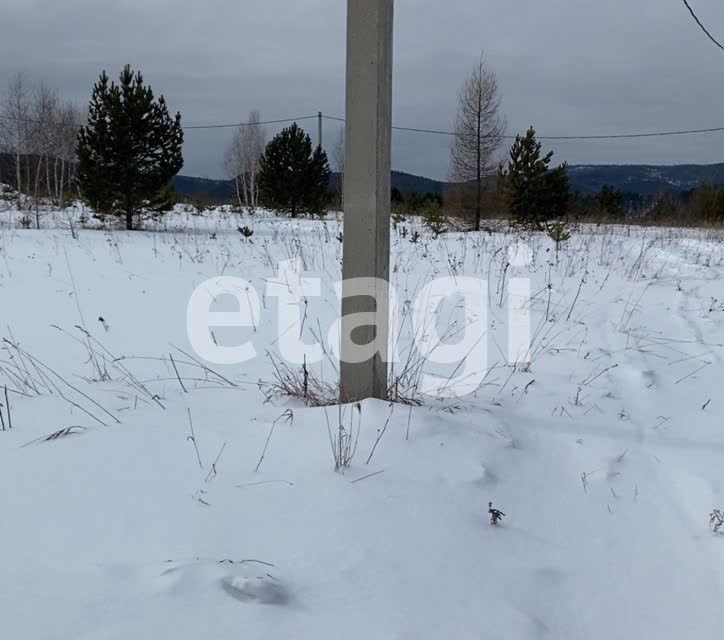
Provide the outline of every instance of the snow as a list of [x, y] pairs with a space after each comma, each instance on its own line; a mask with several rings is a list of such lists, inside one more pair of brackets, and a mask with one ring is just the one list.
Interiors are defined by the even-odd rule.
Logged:
[[[614, 638], [717, 638], [724, 622], [724, 537], [709, 530], [709, 512], [724, 505], [722, 382], [724, 378], [724, 237], [719, 231], [580, 226], [556, 257], [552, 242], [543, 235], [513, 233], [424, 235], [414, 244], [401, 228], [421, 228], [409, 221], [393, 232], [393, 280], [404, 308], [432, 277], [489, 276], [490, 286], [488, 350], [491, 370], [477, 393], [461, 398], [422, 398], [422, 407], [367, 400], [357, 408], [312, 408], [272, 393], [273, 365], [281, 320], [265, 288], [284, 260], [300, 259], [306, 273], [322, 277], [322, 296], [310, 299], [303, 334], [308, 343], [326, 331], [338, 313], [332, 284], [340, 277], [339, 221], [281, 220], [266, 212], [240, 216], [226, 209], [198, 216], [179, 210], [139, 233], [79, 228], [75, 210], [41, 215], [42, 231], [17, 229], [20, 212], [0, 213], [0, 337], [0, 386], [8, 386], [13, 429], [0, 432], [0, 567], [0, 629], [4, 638], [83, 640], [233, 638], [355, 639], [536, 638], [607, 640]], [[219, 334], [219, 340], [253, 340], [259, 356], [240, 366], [197, 365], [186, 332], [186, 305], [195, 286], [219, 274], [246, 278], [258, 292], [264, 309], [257, 328]], [[533, 361], [529, 368], [505, 363], [507, 282], [514, 275], [532, 280]], [[351, 468], [335, 474], [327, 427], [341, 422], [360, 434]], [[506, 267], [510, 247], [530, 246], [531, 264]], [[332, 355], [312, 369], [326, 383], [334, 379]], [[440, 309], [440, 324], [461, 320], [455, 301]], [[507, 514], [499, 527], [489, 526], [488, 501]], [[95, 363], [83, 346], [83, 323], [95, 342]], [[400, 345], [405, 359], [412, 333], [403, 322]], [[18, 382], [18, 366], [37, 387], [38, 394]], [[236, 229], [244, 224], [255, 231], [246, 241]], [[67, 437], [44, 438], [73, 426]], [[173, 354], [183, 389], [168, 355]]]

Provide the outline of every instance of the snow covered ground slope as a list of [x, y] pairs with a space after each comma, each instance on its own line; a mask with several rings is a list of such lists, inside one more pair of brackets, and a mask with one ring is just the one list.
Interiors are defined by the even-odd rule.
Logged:
[[[300, 258], [306, 271], [322, 277], [322, 297], [308, 300], [305, 340], [324, 333], [337, 314], [332, 285], [339, 277], [341, 248], [338, 223], [245, 216], [219, 211], [202, 218], [174, 213], [152, 231], [130, 233], [79, 229], [73, 239], [66, 215], [44, 216], [42, 231], [16, 229], [19, 214], [3, 214], [0, 239], [0, 403], [7, 387], [10, 407], [0, 439], [0, 637], [16, 640], [205, 638], [384, 639], [497, 638], [576, 640], [718, 638], [724, 623], [724, 537], [709, 530], [709, 512], [724, 505], [724, 241], [718, 232], [582, 227], [557, 255], [549, 238], [505, 232], [412, 238], [414, 224], [404, 223], [393, 232], [393, 279], [404, 305], [433, 276], [488, 276], [490, 284], [489, 373], [477, 393], [461, 399], [424, 399], [422, 407], [367, 401], [358, 407], [309, 408], [273, 393], [277, 317], [263, 290], [282, 260]], [[265, 309], [255, 330], [238, 338], [254, 340], [259, 356], [238, 368], [207, 365], [194, 356], [186, 336], [186, 306], [195, 285], [220, 274], [244, 277], [256, 287]], [[532, 279], [533, 363], [528, 367], [510, 368], [504, 360], [507, 282], [512, 276]], [[355, 457], [346, 473], [335, 473], [327, 425], [341, 422], [360, 434]], [[525, 242], [531, 249], [531, 264], [511, 267], [509, 248]], [[330, 382], [334, 377], [332, 356], [314, 368], [315, 377]], [[500, 527], [488, 525], [488, 501], [507, 513]], [[244, 240], [236, 228], [246, 225], [255, 233]], [[409, 348], [409, 331], [402, 329], [402, 349]]]

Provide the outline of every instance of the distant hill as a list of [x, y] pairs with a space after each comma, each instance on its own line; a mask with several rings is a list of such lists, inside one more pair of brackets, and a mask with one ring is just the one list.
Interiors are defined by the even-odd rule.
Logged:
[[[710, 182], [714, 184], [724, 184], [724, 163], [705, 165], [569, 165], [569, 176], [571, 187], [585, 196], [598, 192], [603, 184], [608, 184], [625, 193], [649, 197], [662, 192], [681, 194], [691, 190], [703, 182]], [[180, 175], [173, 178], [173, 185], [179, 193], [188, 197], [198, 197], [217, 203], [234, 201], [235, 196], [233, 182], [221, 179], [212, 179]], [[420, 194], [442, 194], [450, 183], [398, 171], [392, 171], [392, 187], [403, 193], [414, 191]], [[14, 177], [14, 157], [6, 153], [0, 153], [0, 181], [12, 182]], [[332, 172], [330, 179], [330, 188], [335, 189], [339, 188], [340, 175]], [[37, 161], [29, 162], [31, 167], [37, 166]]]
[[392, 171], [392, 187], [397, 189], [404, 194], [409, 192], [414, 191], [420, 194], [432, 193], [437, 194], [442, 194], [448, 184], [447, 182], [439, 181], [419, 176], [409, 174], [402, 172]]
[[225, 202], [234, 199], [234, 191], [233, 182], [226, 180], [211, 179], [178, 175], [173, 178], [173, 185], [176, 191], [185, 196], [195, 198], [201, 198], [215, 202]]
[[[724, 163], [708, 165], [677, 165], [667, 166], [645, 165], [569, 165], [569, 177], [572, 188], [585, 196], [598, 192], [603, 184], [609, 184], [623, 192], [648, 196], [663, 192], [683, 193], [706, 181], [716, 184], [724, 184]], [[232, 201], [235, 193], [231, 181], [182, 176], [175, 176], [173, 184], [179, 193], [191, 197], [201, 197], [217, 202]], [[397, 171], [392, 171], [392, 187], [403, 193], [414, 191], [421, 194], [429, 193], [442, 194], [449, 183]], [[330, 188], [338, 188], [340, 180], [339, 174], [332, 173], [330, 180]]]
[[[424, 177], [397, 171], [393, 171], [391, 176], [392, 188], [397, 189], [403, 194], [414, 191], [420, 194], [424, 194], [428, 193], [439, 194], [443, 193], [448, 183]], [[336, 173], [332, 173], [330, 177], [330, 188], [335, 190], [339, 188], [340, 178], [340, 174]]]
[[[173, 178], [173, 183], [176, 191], [185, 196], [202, 198], [217, 202], [225, 202], [235, 199], [234, 185], [232, 181], [185, 176], [180, 175]], [[397, 189], [404, 194], [413, 191], [423, 194], [428, 193], [441, 194], [447, 185], [447, 183], [423, 177], [396, 171], [392, 171], [392, 187]], [[330, 177], [330, 189], [338, 189], [340, 184], [340, 174], [332, 173]]]
[[678, 165], [666, 166], [644, 165], [569, 165], [569, 177], [572, 187], [584, 194], [594, 193], [600, 190], [601, 185], [606, 184], [612, 185], [621, 191], [646, 195], [653, 195], [663, 191], [682, 192], [692, 189], [703, 182], [710, 182], [714, 184], [724, 184], [724, 164], [714, 164], [710, 165]]

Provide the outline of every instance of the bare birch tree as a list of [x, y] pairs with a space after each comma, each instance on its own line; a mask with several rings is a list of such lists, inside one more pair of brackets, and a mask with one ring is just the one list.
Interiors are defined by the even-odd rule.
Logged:
[[29, 128], [30, 90], [26, 76], [22, 71], [18, 71], [9, 79], [7, 91], [0, 114], [0, 135], [3, 139], [4, 145], [13, 159], [13, 167], [15, 175], [15, 187], [19, 193], [22, 189], [23, 173], [22, 162], [24, 157], [27, 157], [29, 149]]
[[234, 182], [235, 192], [237, 202], [240, 207], [244, 204], [247, 197], [245, 191], [242, 187], [242, 167], [243, 163], [242, 159], [243, 155], [242, 148], [241, 133], [240, 128], [234, 130], [232, 138], [224, 153], [224, 166], [227, 176]]
[[239, 205], [243, 204], [253, 210], [258, 205], [258, 175], [260, 167], [260, 159], [265, 149], [265, 132], [261, 122], [261, 113], [256, 109], [251, 111], [245, 124], [236, 129], [225, 153], [224, 163], [228, 177], [234, 180], [236, 195]]
[[496, 153], [500, 146], [507, 126], [506, 118], [501, 112], [501, 94], [495, 74], [487, 65], [482, 54], [480, 59], [463, 85], [459, 93], [455, 135], [450, 150], [450, 179], [456, 182], [475, 183], [475, 230], [480, 230], [481, 214], [481, 199], [484, 179], [493, 173], [497, 165]]
[[32, 192], [28, 191], [33, 197], [35, 212], [36, 229], [40, 229], [40, 200], [43, 195], [50, 195], [51, 188], [50, 171], [50, 162], [57, 148], [57, 139], [59, 123], [58, 118], [58, 96], [56, 91], [41, 83], [34, 91], [30, 112], [29, 158], [33, 164], [32, 178], [33, 182]]
[[53, 157], [53, 179], [54, 187], [52, 193], [58, 204], [62, 205], [65, 200], [66, 190], [74, 186], [77, 166], [76, 157], [77, 143], [79, 131], [84, 119], [83, 112], [77, 105], [69, 102], [61, 106], [59, 113], [57, 132]]
[[83, 111], [72, 103], [61, 103], [56, 90], [42, 83], [33, 90], [26, 76], [21, 72], [16, 72], [9, 81], [8, 89], [0, 105], [0, 149], [8, 155], [8, 161], [18, 193], [23, 193], [26, 197], [23, 202], [35, 204], [35, 222], [38, 229], [40, 221], [40, 205], [43, 198], [48, 197], [56, 204], [62, 204], [66, 190], [75, 184], [77, 136], [83, 119]]

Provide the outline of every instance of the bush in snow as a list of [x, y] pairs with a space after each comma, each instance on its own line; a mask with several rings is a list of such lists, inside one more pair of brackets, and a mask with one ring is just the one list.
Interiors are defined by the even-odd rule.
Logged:
[[720, 528], [724, 525], [724, 512], [721, 510], [714, 510], [710, 515], [710, 525], [715, 533], [718, 533]]
[[491, 520], [490, 523], [491, 525], [496, 526], [502, 521], [502, 519], [506, 514], [501, 511], [492, 507], [492, 502], [489, 502], [489, 508], [488, 512], [490, 515]]

